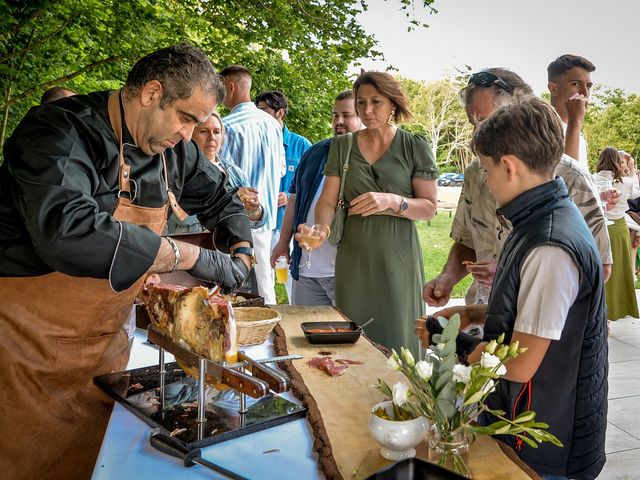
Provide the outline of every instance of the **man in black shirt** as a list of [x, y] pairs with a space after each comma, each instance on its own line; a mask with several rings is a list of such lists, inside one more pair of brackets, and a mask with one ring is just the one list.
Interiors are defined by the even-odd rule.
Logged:
[[[0, 452], [0, 471], [9, 478], [85, 478], [90, 476], [113, 403], [93, 385], [92, 377], [126, 367], [128, 342], [122, 326], [147, 274], [183, 270], [232, 290], [243, 283], [251, 266], [251, 232], [242, 204], [219, 170], [212, 165], [190, 139], [196, 124], [206, 119], [224, 98], [224, 88], [207, 57], [198, 49], [184, 44], [156, 51], [135, 63], [122, 90], [78, 95], [31, 109], [4, 146], [4, 163], [0, 168], [0, 332], [0, 404], [3, 410], [0, 434], [6, 441]], [[170, 207], [177, 214], [195, 214], [212, 233], [216, 248], [230, 255], [161, 237]]]

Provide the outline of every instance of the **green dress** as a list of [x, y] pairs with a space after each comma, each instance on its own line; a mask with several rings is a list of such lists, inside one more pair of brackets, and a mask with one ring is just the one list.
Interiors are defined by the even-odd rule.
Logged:
[[[336, 305], [348, 318], [360, 324], [372, 317], [376, 320], [366, 327], [366, 333], [369, 338], [389, 348], [408, 347], [416, 356], [419, 346], [418, 340], [414, 333], [414, 321], [425, 313], [422, 292], [424, 277], [422, 255], [416, 228], [412, 220], [390, 215], [376, 215], [365, 217], [355, 215], [347, 217], [341, 241], [337, 251], [335, 277]], [[424, 137], [398, 129], [392, 143], [379, 160], [372, 164], [367, 162], [358, 148], [358, 132], [354, 133], [349, 170], [345, 176], [344, 197], [346, 204], [359, 195], [370, 191], [393, 193], [409, 198], [413, 198], [412, 178], [435, 180], [438, 175], [431, 149]], [[346, 134], [336, 138], [332, 143], [325, 172], [325, 176], [340, 176], [341, 168], [348, 147]]]
[[617, 320], [626, 316], [637, 318], [639, 314], [634, 285], [634, 271], [632, 266], [629, 230], [624, 217], [614, 221], [608, 228], [613, 259], [613, 266], [609, 280], [605, 283], [606, 299], [608, 311], [608, 319]]

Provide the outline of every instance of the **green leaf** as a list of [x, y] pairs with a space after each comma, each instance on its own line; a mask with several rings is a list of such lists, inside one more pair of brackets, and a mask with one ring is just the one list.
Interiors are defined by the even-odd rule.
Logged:
[[530, 438], [526, 436], [520, 435], [514, 435], [519, 438], [520, 438], [530, 446], [534, 448], [538, 448], [538, 444], [533, 440]]
[[477, 391], [466, 400], [463, 404], [464, 406], [479, 402], [483, 397], [484, 395], [485, 394], [481, 391]]
[[450, 369], [440, 375], [440, 376], [437, 380], [435, 387], [438, 391], [445, 385], [453, 380], [453, 374]]
[[438, 368], [438, 371], [450, 371], [454, 368], [452, 367], [457, 363], [457, 359], [456, 356], [452, 355], [444, 359], [440, 364]]
[[455, 416], [457, 412], [455, 402], [450, 400], [446, 398], [438, 398], [436, 401], [437, 406], [442, 415], [446, 418], [451, 418]]
[[513, 420], [514, 423], [523, 423], [535, 419], [536, 413], [532, 411], [527, 411], [520, 414], [514, 419]]

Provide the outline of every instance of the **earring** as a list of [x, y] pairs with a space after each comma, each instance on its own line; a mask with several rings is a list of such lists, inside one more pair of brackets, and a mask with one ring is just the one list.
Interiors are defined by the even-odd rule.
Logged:
[[395, 125], [395, 111], [392, 110], [388, 119], [388, 125]]

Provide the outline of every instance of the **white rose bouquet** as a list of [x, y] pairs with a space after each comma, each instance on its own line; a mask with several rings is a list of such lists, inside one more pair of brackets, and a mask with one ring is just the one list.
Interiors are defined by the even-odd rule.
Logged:
[[[542, 442], [550, 442], [559, 446], [563, 445], [556, 437], [547, 431], [548, 424], [535, 421], [535, 411], [525, 411], [513, 419], [506, 418], [505, 412], [489, 409], [485, 404], [488, 395], [495, 390], [496, 383], [506, 372], [505, 363], [525, 352], [527, 348], [520, 348], [517, 341], [509, 345], [503, 345], [504, 335], [486, 345], [479, 362], [467, 366], [457, 363], [456, 340], [460, 327], [460, 317], [455, 315], [449, 320], [440, 317], [441, 324], [445, 324], [442, 334], [433, 335], [434, 346], [427, 350], [427, 359], [416, 362], [409, 350], [402, 348], [400, 354], [394, 351], [387, 363], [389, 368], [402, 372], [408, 380], [409, 384], [398, 382], [391, 388], [379, 378], [375, 387], [391, 399], [398, 408], [411, 413], [413, 417], [424, 416], [432, 422], [432, 435], [436, 433], [449, 444], [455, 438], [466, 438], [466, 433], [494, 435], [514, 435], [533, 447]], [[475, 421], [482, 412], [488, 412], [499, 420], [487, 426], [476, 425]], [[464, 462], [454, 452], [453, 469], [468, 476], [469, 472]], [[442, 465], [449, 466], [446, 454], [439, 459]]]

